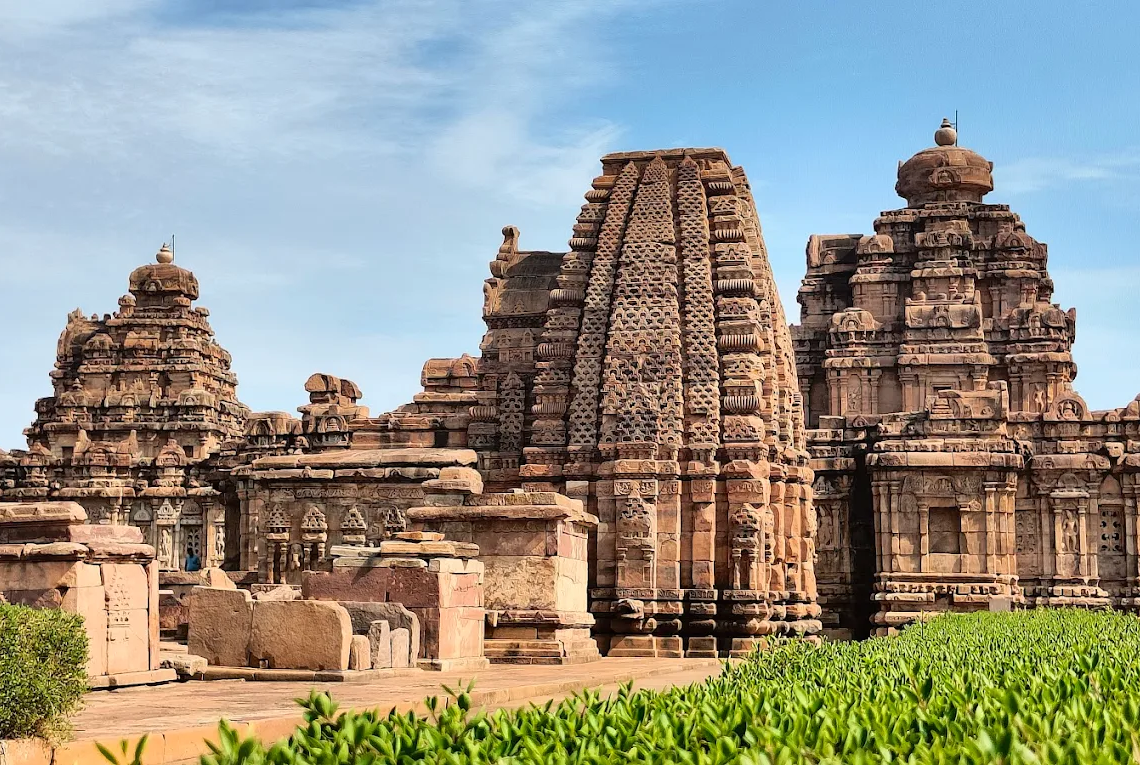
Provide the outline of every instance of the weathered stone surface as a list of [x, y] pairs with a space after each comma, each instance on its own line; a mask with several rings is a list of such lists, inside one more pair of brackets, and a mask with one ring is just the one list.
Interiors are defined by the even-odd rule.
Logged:
[[87, 515], [82, 506], [74, 502], [0, 502], [0, 521], [4, 526], [6, 531], [18, 524], [32, 524], [38, 526], [45, 526], [58, 524], [65, 526], [82, 524], [87, 520]]
[[205, 672], [208, 662], [204, 657], [183, 653], [163, 652], [160, 656], [160, 667], [174, 669], [180, 678], [190, 678], [200, 675]]
[[301, 595], [299, 590], [293, 586], [285, 585], [281, 585], [268, 590], [264, 590], [254, 593], [253, 597], [255, 601], [291, 601], [300, 599]]
[[236, 585], [222, 569], [212, 567], [204, 569], [202, 573], [205, 580], [206, 586], [216, 588], [233, 589], [237, 589]]
[[67, 541], [88, 544], [95, 542], [118, 542], [126, 544], [141, 544], [145, 542], [142, 530], [134, 526], [112, 525], [79, 525], [77, 526], [69, 526], [67, 530]]
[[3, 596], [5, 602], [11, 605], [21, 605], [36, 608], [61, 608], [63, 601], [63, 595], [58, 589], [25, 590], [5, 589], [0, 592]]
[[[390, 622], [382, 620], [377, 620], [370, 623], [367, 634], [370, 647], [371, 664], [375, 668], [390, 668], [393, 664]], [[409, 650], [410, 658], [413, 662], [418, 656], [418, 634], [419, 630], [417, 621], [413, 629], [409, 629]]]
[[366, 670], [372, 668], [371, 651], [370, 641], [368, 636], [360, 635], [351, 635], [348, 665], [348, 669], [353, 670]]
[[376, 602], [398, 602], [411, 609], [419, 608], [465, 606], [482, 606], [481, 572], [460, 574], [429, 571], [425, 568], [402, 568], [380, 567], [376, 568], [335, 568], [330, 572], [312, 572], [305, 577], [302, 587], [303, 598], [309, 599], [345, 601], [368, 600]]
[[331, 669], [348, 670], [352, 633], [351, 621], [346, 610], [336, 603], [300, 600], [280, 602], [258, 602], [253, 610], [252, 631], [249, 647], [251, 666], [263, 666], [270, 669], [281, 668], [322, 670]]
[[141, 562], [148, 562], [154, 559], [156, 553], [155, 548], [147, 544], [126, 543], [102, 540], [95, 540], [84, 544], [88, 551], [87, 557], [91, 560], [108, 559], [120, 559], [129, 558]]
[[99, 566], [78, 561], [58, 561], [0, 560], [0, 590], [8, 587], [31, 590], [39, 590], [51, 588], [63, 588], [100, 586], [102, 582]]
[[390, 630], [392, 666], [394, 668], [406, 668], [412, 666], [410, 655], [410, 636], [406, 629], [399, 628]]
[[253, 602], [248, 591], [219, 588], [195, 587], [190, 594], [190, 618], [188, 632], [188, 649], [190, 653], [204, 657], [211, 665], [230, 666], [249, 666], [250, 647], [253, 618]]
[[349, 613], [353, 633], [359, 635], [369, 635], [375, 622], [384, 621], [394, 629], [407, 629], [409, 633], [409, 643], [413, 660], [420, 656], [420, 626], [418, 616], [399, 603], [391, 602], [340, 601], [340, 605]]

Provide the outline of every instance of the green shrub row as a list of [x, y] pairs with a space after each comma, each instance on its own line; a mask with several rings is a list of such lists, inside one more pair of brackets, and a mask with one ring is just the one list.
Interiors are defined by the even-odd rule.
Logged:
[[88, 654], [87, 636], [80, 616], [53, 609], [36, 609], [0, 603], [0, 739], [13, 739], [37, 736], [56, 740], [67, 732], [67, 718], [77, 710], [88, 687], [86, 669]]
[[308, 724], [266, 751], [255, 739], [243, 740], [224, 723], [220, 744], [202, 765], [278, 765], [360, 763], [775, 763], [1111, 763], [1140, 761], [1140, 620], [1125, 614], [1076, 611], [1036, 611], [1007, 614], [948, 615], [909, 629], [898, 637], [818, 646], [788, 642], [731, 667], [703, 683], [662, 692], [625, 690], [610, 699], [588, 692], [554, 705], [474, 713], [467, 692], [458, 692], [450, 706], [431, 699], [432, 718], [374, 712], [339, 713], [330, 698], [316, 693], [301, 701]]

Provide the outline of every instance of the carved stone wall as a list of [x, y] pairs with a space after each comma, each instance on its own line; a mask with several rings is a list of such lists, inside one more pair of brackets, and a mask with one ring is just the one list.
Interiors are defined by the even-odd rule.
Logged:
[[155, 548], [143, 543], [139, 530], [125, 526], [114, 528], [86, 524], [86, 512], [75, 502], [42, 502], [38, 503], [0, 503], [0, 602], [43, 608], [55, 608], [82, 616], [88, 642], [87, 674], [90, 686], [100, 688], [174, 681], [175, 671], [159, 667], [159, 570], [154, 558]]

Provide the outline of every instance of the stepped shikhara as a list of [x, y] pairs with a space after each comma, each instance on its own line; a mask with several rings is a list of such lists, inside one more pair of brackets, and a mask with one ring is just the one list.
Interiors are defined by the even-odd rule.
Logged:
[[78, 309], [70, 314], [58, 344], [55, 368], [51, 374], [54, 395], [36, 401], [36, 420], [26, 431], [29, 450], [0, 456], [0, 472], [8, 479], [0, 483], [0, 501], [74, 500], [83, 506], [92, 523], [137, 524], [156, 548], [163, 568], [179, 568], [191, 554], [207, 565], [220, 565], [226, 560], [226, 519], [222, 494], [212, 485], [207, 462], [224, 441], [240, 436], [248, 411], [236, 398], [236, 377], [230, 370], [230, 355], [214, 341], [206, 309], [192, 307], [200, 292], [195, 275], [173, 263], [173, 253], [164, 245], [154, 263], [137, 268], [130, 276], [128, 294], [120, 298], [118, 312], [87, 318]]
[[957, 144], [956, 132], [946, 121], [936, 134], [936, 145], [900, 164], [896, 189], [908, 206], [881, 214], [871, 235], [812, 236], [807, 247], [808, 270], [800, 292], [801, 324], [794, 329], [800, 386], [807, 404], [819, 524], [818, 580], [829, 627], [860, 634], [870, 617], [883, 633], [914, 620], [921, 611], [984, 609], [995, 603], [1137, 607], [1137, 472], [1140, 468], [1140, 399], [1120, 409], [1092, 413], [1073, 388], [1075, 314], [1052, 303], [1046, 246], [1032, 238], [1010, 207], [981, 201], [993, 188], [992, 163]]
[[480, 360], [438, 360], [425, 367], [425, 392], [415, 403], [389, 415], [378, 438], [382, 444], [467, 444], [478, 452], [480, 468], [489, 486], [559, 491], [584, 500], [600, 519], [591, 594], [600, 632], [612, 636], [609, 652], [708, 655], [749, 647], [755, 637], [774, 633], [815, 633], [818, 627], [813, 568], [814, 521], [801, 401], [791, 344], [746, 177], [720, 149], [690, 149], [608, 155], [585, 200], [567, 254], [519, 251], [516, 231], [510, 228], [485, 286], [487, 330]]

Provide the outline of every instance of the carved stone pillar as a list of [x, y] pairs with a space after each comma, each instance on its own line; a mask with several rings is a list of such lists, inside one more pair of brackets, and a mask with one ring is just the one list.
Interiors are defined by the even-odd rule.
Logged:
[[1140, 604], [1140, 546], [1140, 523], [1137, 522], [1138, 518], [1137, 488], [1135, 483], [1136, 473], [1126, 473], [1121, 476], [1122, 492], [1124, 503], [1126, 562], [1127, 597], [1121, 604], [1135, 611]]
[[983, 573], [997, 573], [997, 539], [999, 532], [996, 519], [997, 487], [991, 484], [986, 484], [984, 488], [985, 493], [983, 506], [984, 516], [985, 555]]

